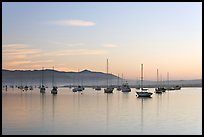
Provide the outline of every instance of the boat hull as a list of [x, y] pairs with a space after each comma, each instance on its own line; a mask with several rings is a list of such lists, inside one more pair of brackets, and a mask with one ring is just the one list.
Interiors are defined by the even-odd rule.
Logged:
[[111, 88], [106, 88], [108, 89], [104, 89], [104, 93], [113, 93], [113, 89]]
[[51, 90], [52, 95], [53, 94], [57, 94], [57, 91], [55, 90]]
[[131, 92], [131, 89], [122, 89], [122, 92]]
[[136, 92], [138, 97], [152, 97], [150, 96], [154, 93], [148, 92]]
[[41, 88], [40, 91], [40, 93], [45, 93], [45, 88]]

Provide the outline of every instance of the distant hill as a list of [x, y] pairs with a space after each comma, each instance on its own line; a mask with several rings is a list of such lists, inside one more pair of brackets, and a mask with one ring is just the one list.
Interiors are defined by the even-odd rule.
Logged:
[[[120, 84], [122, 83], [122, 79], [117, 77], [117, 76], [110, 74], [106, 75], [108, 74], [101, 72], [97, 72], [88, 70], [84, 70], [79, 72], [70, 72], [58, 71], [49, 69], [45, 69], [43, 72], [44, 76], [44, 83], [49, 86], [51, 85], [53, 72], [54, 72], [55, 81], [55, 85], [56, 84], [60, 86], [76, 84], [89, 85], [89, 86], [94, 85], [106, 85], [107, 83], [107, 77], [109, 80], [109, 84], [111, 85], [115, 85]], [[42, 70], [8, 70], [2, 69], [2, 84], [29, 85], [34, 84], [38, 85], [41, 83], [42, 77]], [[187, 86], [185, 87], [191, 86], [202, 87], [202, 79], [197, 79], [193, 80], [171, 80], [169, 81], [169, 85], [176, 85]], [[154, 87], [157, 83], [156, 81], [152, 81], [144, 80], [143, 84], [147, 87]], [[129, 85], [132, 86], [138, 86], [140, 85], [140, 81], [132, 80], [128, 80]], [[165, 80], [162, 84], [166, 85], [168, 84]]]
[[[54, 73], [54, 80], [57, 85], [61, 85], [68, 84], [72, 83], [77, 84], [77, 83], [82, 84], [93, 83], [96, 81], [100, 81], [104, 83], [107, 81], [107, 77], [109, 79], [118, 79], [118, 77], [114, 75], [101, 72], [96, 72], [88, 70], [84, 70], [80, 72], [68, 72], [46, 69], [43, 71], [44, 79], [44, 83], [50, 85], [52, 81], [53, 71]], [[2, 69], [2, 83], [6, 83], [13, 84], [11, 83], [20, 84], [22, 83], [23, 85], [32, 83], [35, 84], [40, 84], [42, 79], [42, 70], [8, 70]]]

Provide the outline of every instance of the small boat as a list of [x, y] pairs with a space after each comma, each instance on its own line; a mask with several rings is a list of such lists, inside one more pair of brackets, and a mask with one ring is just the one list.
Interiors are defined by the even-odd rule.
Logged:
[[119, 91], [121, 91], [121, 86], [118, 86], [117, 89]]
[[53, 68], [53, 72], [52, 83], [53, 89], [51, 90], [51, 94], [57, 94], [58, 90], [58, 87], [56, 86], [54, 86], [54, 66]]
[[26, 91], [30, 88], [26, 85], [25, 87], [24, 87], [25, 92]]
[[108, 87], [104, 89], [104, 93], [113, 93], [113, 88], [112, 87]]
[[45, 87], [43, 84], [40, 88], [40, 93], [45, 93], [46, 88]]
[[118, 73], [117, 85], [117, 90], [120, 91], [121, 91], [121, 86], [119, 86], [119, 75]]
[[29, 86], [31, 87], [28, 89], [33, 90], [33, 86]]
[[73, 92], [77, 92], [77, 88], [73, 88], [72, 90]]
[[57, 91], [58, 87], [54, 86], [52, 90], [51, 91], [52, 94], [57, 94], [58, 90]]
[[141, 91], [136, 92], [139, 98], [140, 97], [151, 97], [151, 96], [153, 93], [141, 90]]
[[44, 74], [43, 76], [44, 72], [44, 68], [42, 68], [42, 77], [41, 86], [39, 87], [40, 89], [40, 93], [45, 93], [46, 89], [44, 85]]
[[175, 86], [174, 87], [175, 90], [180, 90], [181, 88], [181, 86], [177, 85]]
[[114, 88], [108, 85], [108, 58], [107, 61], [107, 88], [104, 89], [104, 93], [113, 93], [113, 90]]
[[164, 93], [165, 89], [166, 88], [159, 87], [159, 83], [158, 85], [159, 81], [159, 77], [158, 79], [159, 73], [158, 69], [157, 68], [157, 88], [155, 88], [155, 93], [162, 94], [163, 91]]
[[95, 89], [96, 90], [98, 91], [102, 89], [101, 88], [100, 86], [96, 86]]
[[143, 64], [141, 64], [141, 91], [136, 91], [136, 95], [139, 97], [151, 97], [151, 96], [153, 93], [146, 91], [149, 89], [144, 90], [146, 89], [143, 89]]
[[79, 85], [71, 90], [74, 92], [81, 91], [85, 90], [84, 89], [84, 87]]
[[122, 88], [122, 92], [131, 92], [131, 90], [126, 80], [126, 83], [123, 84], [121, 90]]
[[180, 90], [181, 88], [181, 86], [180, 85], [172, 86], [170, 88], [169, 83], [169, 71], [167, 74], [167, 78], [168, 86], [164, 89], [169, 90]]

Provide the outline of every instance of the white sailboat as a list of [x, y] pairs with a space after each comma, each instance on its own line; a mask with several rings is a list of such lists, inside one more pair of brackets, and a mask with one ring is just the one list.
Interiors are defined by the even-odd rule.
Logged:
[[153, 93], [147, 91], [147, 89], [143, 89], [143, 64], [141, 64], [141, 91], [136, 91], [136, 95], [139, 97], [151, 97], [151, 96]]
[[52, 79], [52, 83], [53, 89], [51, 91], [52, 94], [57, 94], [58, 90], [57, 91], [58, 87], [56, 86], [54, 86], [54, 66], [53, 68], [53, 72]]
[[104, 93], [113, 93], [113, 88], [112, 87], [108, 85], [108, 58], [107, 61], [107, 88], [104, 89]]
[[42, 76], [41, 80], [43, 80], [41, 82], [40, 93], [45, 93], [46, 88], [45, 87], [43, 81], [44, 83], [44, 76], [43, 78], [44, 75], [43, 74], [44, 68], [42, 68]]

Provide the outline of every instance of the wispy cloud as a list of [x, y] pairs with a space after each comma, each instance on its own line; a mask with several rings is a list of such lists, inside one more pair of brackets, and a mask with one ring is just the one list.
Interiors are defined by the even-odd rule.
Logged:
[[101, 55], [106, 54], [109, 52], [105, 50], [88, 49], [72, 49], [70, 50], [66, 50], [56, 51], [55, 55], [58, 56], [63, 56], [78, 55]]
[[103, 47], [111, 48], [115, 48], [119, 46], [115, 44], [104, 44]]
[[75, 19], [77, 20], [70, 19], [70, 21], [68, 18], [67, 20], [63, 20], [53, 21], [51, 23], [56, 25], [65, 26], [78, 26], [85, 27], [92, 26], [96, 25], [96, 23], [92, 21], [79, 20]]
[[37, 65], [39, 61], [40, 62], [43, 62], [39, 59], [37, 59], [40, 55], [42, 52], [41, 50], [32, 48], [30, 45], [22, 44], [9, 44], [5, 45], [2, 45], [3, 62], [3, 66], [6, 68], [18, 68], [18, 66], [24, 66], [32, 68], [32, 67]]
[[34, 49], [29, 46], [30, 45], [20, 44], [7, 44], [9, 45], [5, 45], [1, 46], [3, 47], [2, 51], [3, 49], [2, 54], [3, 54], [5, 58], [9, 58], [13, 59], [12, 58], [16, 60], [17, 59], [24, 59], [22, 58], [26, 59], [29, 56], [33, 56], [38, 54], [42, 52], [38, 49]]
[[75, 43], [61, 42], [53, 41], [49, 43], [56, 45], [57, 46], [71, 47], [78, 47], [86, 45], [83, 43]]

